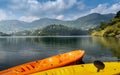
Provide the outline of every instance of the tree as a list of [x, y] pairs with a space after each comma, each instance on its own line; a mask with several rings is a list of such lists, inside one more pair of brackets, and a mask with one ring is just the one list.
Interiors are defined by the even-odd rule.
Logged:
[[120, 18], [120, 11], [118, 11], [115, 17], [116, 18]]
[[100, 23], [100, 27], [102, 30], [108, 26], [106, 22], [104, 22], [104, 21]]

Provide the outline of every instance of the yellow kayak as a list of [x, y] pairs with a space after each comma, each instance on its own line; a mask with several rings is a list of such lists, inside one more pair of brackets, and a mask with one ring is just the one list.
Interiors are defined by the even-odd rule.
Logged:
[[32, 74], [29, 75], [120, 75], [120, 62], [104, 62], [104, 67], [102, 67], [102, 68], [98, 73], [98, 69], [92, 62], [91, 64], [87, 64], [75, 65], [69, 66], [58, 68], [53, 69], [40, 72]]

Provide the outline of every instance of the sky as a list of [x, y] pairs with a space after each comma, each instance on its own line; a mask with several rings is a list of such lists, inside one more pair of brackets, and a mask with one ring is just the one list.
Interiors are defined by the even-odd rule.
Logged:
[[27, 22], [31, 22], [35, 20], [37, 20], [43, 18], [49, 18], [63, 20], [73, 20], [79, 18], [79, 17], [87, 15], [93, 13], [107, 14], [112, 13], [116, 14], [116, 12], [120, 10], [120, 0], [0, 0], [0, 21], [5, 20], [18, 20]]

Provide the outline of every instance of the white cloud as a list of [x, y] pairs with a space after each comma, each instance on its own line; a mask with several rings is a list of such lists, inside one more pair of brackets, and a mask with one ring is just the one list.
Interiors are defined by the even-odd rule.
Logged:
[[84, 3], [81, 1], [77, 3], [77, 9], [80, 11], [84, 9], [85, 7]]
[[5, 11], [1, 9], [0, 10], [0, 22], [2, 20], [6, 20], [15, 19], [16, 18], [15, 15], [14, 15], [10, 12]]
[[43, 3], [39, 2], [36, 0], [11, 0], [11, 4], [7, 7], [13, 10], [17, 10], [21, 12], [21, 11], [24, 12], [28, 12], [26, 13], [30, 14], [34, 15], [32, 14], [36, 15], [45, 14], [45, 13], [50, 14], [55, 14], [60, 12], [64, 12], [63, 11], [70, 8], [77, 3], [77, 0], [63, 0], [49, 1]]
[[[7, 0], [9, 1], [6, 7], [6, 9], [10, 11], [15, 14], [18, 19], [18, 20], [27, 21], [25, 22], [30, 22], [35, 20], [39, 18], [38, 17], [44, 17], [55, 18], [62, 20], [67, 20], [72, 19], [73, 17], [72, 15], [72, 18], [68, 15], [71, 15], [71, 12], [69, 14], [69, 11], [71, 11], [74, 9], [73, 13], [72, 14], [74, 14], [74, 12], [77, 12], [79, 10], [83, 10], [85, 7], [84, 3], [82, 1], [74, 0], [57, 0], [53, 1], [49, 0], [45, 2], [43, 2], [36, 0], [9, 0], [11, 1]], [[74, 6], [75, 8], [72, 7]], [[35, 17], [36, 16], [37, 16], [37, 18]], [[66, 14], [67, 12], [67, 16]], [[60, 15], [61, 14], [63, 15]]]
[[3, 10], [0, 10], [0, 20], [5, 20], [7, 17], [6, 11], [5, 13]]
[[104, 9], [107, 9], [107, 4], [99, 4], [96, 8], [92, 9], [91, 9], [90, 13], [101, 13], [106, 10]]
[[33, 16], [23, 16], [18, 19], [21, 21], [28, 22], [32, 22], [32, 21], [40, 19], [39, 17]]
[[90, 10], [90, 13], [99, 13], [104, 14], [115, 13], [120, 10], [120, 2], [116, 3], [111, 6], [108, 6], [108, 4], [100, 4], [95, 8]]
[[43, 9], [48, 10], [59, 12], [64, 10], [67, 9], [71, 8], [73, 5], [77, 3], [77, 0], [58, 0], [54, 1], [49, 1], [45, 3], [42, 5], [41, 5]]
[[[75, 5], [77, 4], [77, 6], [81, 6], [82, 2], [80, 5], [77, 3], [77, 0], [59, 0], [51, 1], [49, 0], [45, 2], [40, 2], [37, 0], [11, 0], [11, 1], [8, 6], [8, 9], [15, 13], [16, 15], [18, 14], [20, 18], [18, 19], [20, 20], [30, 22], [39, 18], [34, 17], [32, 16], [43, 17], [47, 17], [61, 19], [63, 20], [63, 18], [67, 17], [63, 15], [58, 15], [60, 14], [64, 14], [64, 12], [65, 12], [71, 8]], [[83, 4], [82, 7], [83, 9]], [[55, 15], [57, 16], [54, 16]]]
[[65, 19], [64, 18], [64, 15], [58, 15], [56, 18], [56, 19], [61, 20]]

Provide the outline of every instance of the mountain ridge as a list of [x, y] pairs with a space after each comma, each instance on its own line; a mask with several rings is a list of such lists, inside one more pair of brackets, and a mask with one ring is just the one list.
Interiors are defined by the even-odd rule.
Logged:
[[9, 33], [21, 31], [25, 30], [29, 30], [40, 29], [49, 25], [55, 24], [59, 25], [60, 24], [70, 27], [76, 28], [84, 30], [88, 30], [93, 28], [97, 26], [97, 24], [98, 26], [100, 22], [104, 20], [107, 21], [108, 21], [112, 18], [113, 18], [115, 14], [108, 15], [104, 15], [96, 13], [92, 13], [92, 14], [87, 15], [74, 20], [69, 21], [65, 21], [56, 19], [46, 18], [42, 18], [38, 20], [36, 20], [34, 21], [29, 23], [27, 22], [16, 20], [10, 20], [0, 21], [0, 32]]

